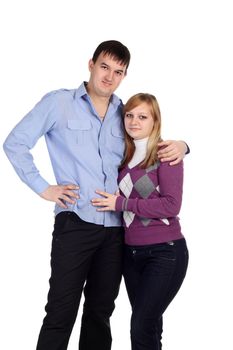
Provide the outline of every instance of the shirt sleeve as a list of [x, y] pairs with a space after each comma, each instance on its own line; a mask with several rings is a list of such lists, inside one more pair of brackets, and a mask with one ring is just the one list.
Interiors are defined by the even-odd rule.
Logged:
[[190, 153], [190, 148], [188, 144], [186, 143], [185, 143], [187, 147], [187, 150], [185, 154], [186, 155]]
[[170, 166], [168, 162], [165, 162], [160, 165], [158, 169], [159, 193], [156, 197], [152, 198], [142, 199], [144, 198], [125, 198], [122, 196], [117, 197], [116, 204], [116, 211], [130, 211], [134, 213], [139, 216], [147, 218], [157, 218], [159, 219], [173, 217], [177, 216], [180, 210], [182, 201], [183, 185], [183, 161], [176, 165]]
[[40, 175], [39, 171], [34, 163], [33, 157], [30, 151], [34, 146], [40, 137], [48, 133], [55, 123], [54, 100], [55, 93], [49, 93], [43, 97], [29, 113], [15, 126], [6, 139], [3, 145], [4, 150], [7, 156], [19, 177], [26, 184], [34, 191], [39, 194], [45, 190], [50, 184]]

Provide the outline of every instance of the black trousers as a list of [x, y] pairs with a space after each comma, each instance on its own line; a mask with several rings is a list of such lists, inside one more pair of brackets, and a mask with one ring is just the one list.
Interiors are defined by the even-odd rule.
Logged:
[[119, 227], [106, 227], [85, 222], [72, 212], [62, 212], [56, 216], [55, 221], [53, 236], [51, 256], [51, 270], [50, 287], [48, 295], [48, 301], [45, 308], [46, 313], [40, 333], [37, 346], [37, 350], [63, 350], [67, 349], [69, 339], [77, 314], [82, 293], [84, 291], [85, 299], [82, 318], [79, 345], [79, 350], [107, 350], [111, 349], [112, 340], [109, 320], [115, 306], [114, 301], [118, 295], [122, 272], [122, 261], [123, 229]]
[[124, 277], [129, 298], [132, 306], [131, 329], [131, 338], [132, 350], [162, 350], [161, 340], [162, 336], [162, 315], [175, 296], [183, 282], [186, 272], [188, 264], [188, 252], [185, 239], [181, 239], [172, 242], [166, 243], [143, 246], [125, 246]]

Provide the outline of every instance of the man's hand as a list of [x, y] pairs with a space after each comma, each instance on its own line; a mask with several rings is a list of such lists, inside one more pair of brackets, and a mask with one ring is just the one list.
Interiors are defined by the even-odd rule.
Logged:
[[187, 151], [187, 146], [185, 142], [183, 141], [179, 141], [169, 140], [167, 141], [163, 141], [159, 143], [159, 147], [164, 147], [164, 148], [158, 151], [158, 156], [161, 162], [169, 161], [170, 163], [168, 164], [173, 165], [178, 164], [184, 157]]
[[[74, 204], [79, 197], [73, 190], [76, 190], [80, 188], [76, 185], [70, 184], [66, 185], [51, 185], [43, 192], [39, 195], [44, 199], [57, 203], [60, 207], [65, 209], [68, 208], [65, 202], [72, 204]], [[76, 198], [74, 199], [71, 198]]]
[[116, 194], [110, 194], [106, 192], [97, 190], [95, 191], [98, 195], [99, 194], [106, 198], [95, 198], [91, 201], [93, 206], [101, 207], [102, 208], [98, 208], [97, 211], [115, 211], [115, 205], [117, 196], [119, 196], [119, 194], [115, 195]]

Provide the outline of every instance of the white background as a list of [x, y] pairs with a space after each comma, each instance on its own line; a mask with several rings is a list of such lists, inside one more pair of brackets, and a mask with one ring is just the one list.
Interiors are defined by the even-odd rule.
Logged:
[[[233, 67], [232, 39], [233, 27], [231, 1], [179, 0], [112, 1], [8, 0], [0, 4], [0, 100], [1, 125], [0, 134], [1, 144], [15, 124], [25, 115], [46, 92], [60, 88], [74, 88], [89, 77], [87, 63], [97, 45], [102, 41], [112, 39], [120, 40], [130, 48], [132, 59], [127, 76], [117, 92], [125, 102], [130, 95], [142, 91], [147, 91], [156, 95], [160, 104], [163, 118], [163, 139], [185, 139], [191, 148], [191, 154], [185, 158], [185, 179], [183, 205], [180, 218], [190, 251], [190, 264], [186, 279], [178, 295], [164, 315], [164, 350], [233, 349], [232, 330], [232, 271], [232, 174], [230, 170], [232, 161], [232, 149], [230, 121], [232, 117]], [[43, 317], [48, 287], [51, 234], [53, 226], [53, 203], [43, 201], [19, 180], [1, 149], [0, 154], [0, 179], [1, 183], [0, 308], [1, 329], [0, 348], [4, 350], [20, 349], [25, 350], [35, 349], [38, 334]], [[130, 309], [123, 282], [112, 319], [113, 350], [130, 349], [129, 334]], [[33, 151], [36, 163], [44, 177], [53, 184], [54, 180], [44, 141], [40, 140]], [[80, 316], [80, 312], [70, 340], [69, 350], [77, 350]]]

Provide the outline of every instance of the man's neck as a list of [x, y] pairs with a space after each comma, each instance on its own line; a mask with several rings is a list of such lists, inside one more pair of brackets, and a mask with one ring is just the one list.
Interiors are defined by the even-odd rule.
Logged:
[[89, 96], [90, 96], [92, 103], [97, 113], [101, 119], [105, 119], [104, 118], [108, 108], [109, 104], [110, 97], [100, 96], [94, 93], [91, 89], [86, 86], [87, 91]]

